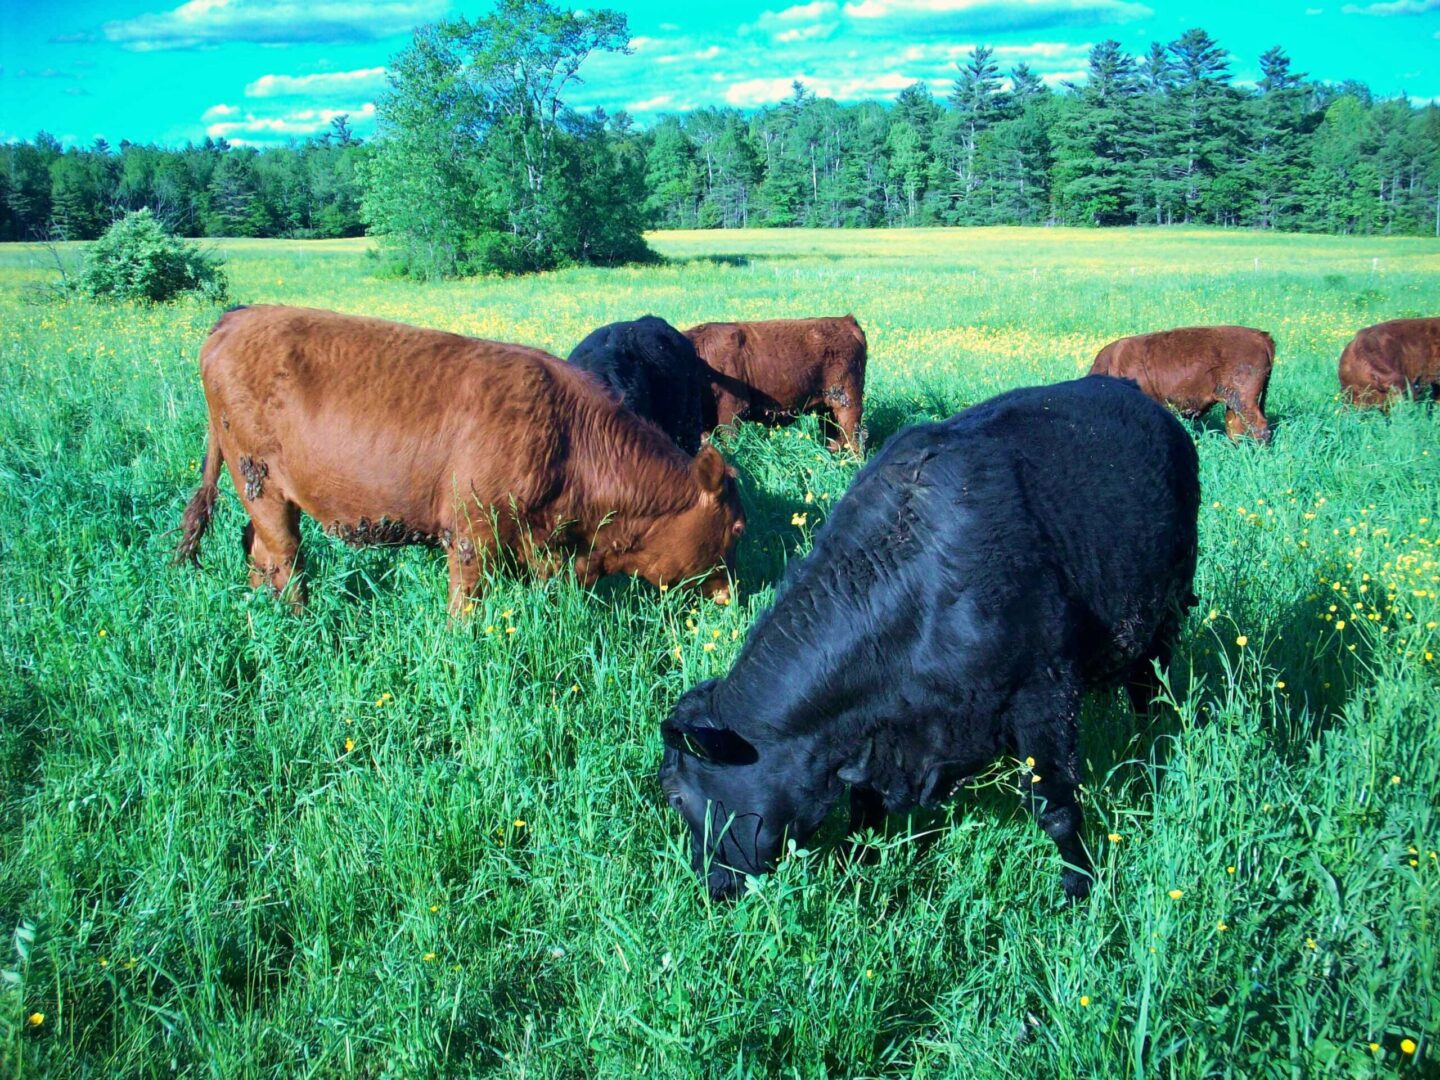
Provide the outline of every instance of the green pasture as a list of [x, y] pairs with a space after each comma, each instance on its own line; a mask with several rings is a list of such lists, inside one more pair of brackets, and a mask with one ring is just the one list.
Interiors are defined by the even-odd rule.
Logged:
[[198, 572], [169, 566], [182, 507], [197, 483], [206, 421], [194, 357], [217, 309], [117, 307], [51, 299], [52, 251], [0, 246], [0, 1076], [1012, 1077], [1435, 1076], [1440, 1030], [1440, 416], [1428, 405], [1362, 414], [1339, 403], [1335, 361], [1356, 328], [1391, 317], [1440, 313], [1440, 246], [1433, 241], [1138, 230], [940, 229], [916, 231], [668, 233], [651, 238], [664, 264], [424, 286], [381, 278], [367, 242], [223, 241], [235, 301], [317, 305], [535, 345], [563, 354], [597, 324], [653, 312], [682, 327], [702, 320], [854, 313], [870, 335], [867, 420], [872, 447], [909, 422], [946, 415], [1009, 387], [1076, 377], [1110, 338], [1183, 324], [1233, 322], [1270, 330], [1279, 348], [1269, 399], [1273, 446], [1230, 445], [1215, 415], [1195, 427], [1204, 483], [1198, 596], [1168, 676], [1173, 708], [1137, 721], [1118, 694], [1092, 697], [1083, 716], [1088, 835], [1099, 878], [1087, 904], [1062, 905], [1057, 854], [1014, 798], [1017, 762], [1002, 762], [948, 812], [892, 820], [872, 866], [837, 860], [832, 828], [733, 904], [711, 904], [690, 871], [683, 826], [658, 793], [659, 722], [685, 687], [726, 670], [751, 622], [860, 464], [828, 454], [813, 422], [774, 432], [746, 424], [720, 441], [740, 470], [751, 523], [741, 548], [738, 603], [726, 608], [619, 580], [594, 589], [497, 577], [469, 623], [447, 624], [443, 557], [424, 549], [351, 551], [306, 525], [311, 606], [300, 616], [245, 585], [239, 508], [227, 484]]

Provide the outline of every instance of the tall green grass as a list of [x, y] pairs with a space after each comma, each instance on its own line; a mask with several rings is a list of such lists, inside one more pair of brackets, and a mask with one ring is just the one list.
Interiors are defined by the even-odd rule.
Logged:
[[873, 866], [836, 860], [832, 828], [732, 905], [710, 903], [689, 870], [683, 826], [659, 798], [657, 723], [683, 688], [727, 669], [751, 621], [858, 467], [825, 452], [813, 422], [776, 432], [745, 425], [727, 441], [752, 517], [740, 558], [741, 602], [724, 609], [618, 580], [591, 590], [498, 577], [467, 626], [446, 625], [444, 560], [429, 551], [351, 551], [306, 528], [312, 603], [301, 616], [245, 586], [238, 503], [225, 495], [197, 573], [167, 566], [182, 505], [197, 482], [205, 415], [193, 357], [216, 311], [39, 303], [45, 256], [31, 247], [0, 248], [0, 798], [0, 1068], [9, 1075], [995, 1076], [1434, 1075], [1440, 940], [1440, 686], [1440, 421], [1428, 406], [1360, 415], [1337, 402], [1334, 362], [1357, 326], [1440, 309], [1440, 254], [1431, 242], [1142, 231], [936, 230], [912, 233], [661, 234], [668, 266], [421, 287], [373, 278], [361, 243], [234, 243], [229, 268], [237, 300], [315, 304], [531, 343], [563, 353], [598, 323], [653, 311], [680, 325], [716, 318], [855, 312], [871, 337], [867, 412], [872, 442], [1015, 385], [1074, 377], [1112, 336], [1192, 322], [1239, 322], [1272, 330], [1280, 348], [1270, 399], [1274, 446], [1230, 446], [1213, 416], [1196, 430], [1204, 478], [1198, 596], [1168, 676], [1173, 708], [1137, 721], [1117, 694], [1085, 705], [1086, 813], [1100, 878], [1088, 904], [1062, 906], [1055, 849], [1020, 811], [1006, 762], [948, 812], [892, 821]]

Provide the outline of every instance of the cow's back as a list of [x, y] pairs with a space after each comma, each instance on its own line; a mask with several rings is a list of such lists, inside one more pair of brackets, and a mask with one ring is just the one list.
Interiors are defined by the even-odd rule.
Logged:
[[632, 411], [659, 426], [685, 451], [692, 454], [699, 449], [704, 420], [708, 381], [702, 363], [689, 339], [662, 319], [650, 314], [636, 320], [609, 324], [590, 333], [569, 355], [569, 363], [587, 372]]
[[[941, 425], [952, 465], [936, 464], [937, 484], [947, 490], [956, 511], [950, 530], [957, 577], [991, 581], [996, 603], [1044, 583], [1065, 606], [1071, 633], [1083, 626], [1076, 642], [1090, 674], [1109, 677], [1142, 650], [1170, 605], [1187, 598], [1196, 561], [1196, 523], [1199, 501], [1198, 460], [1192, 440], [1176, 418], [1122, 380], [1101, 376], [1012, 392], [964, 412]], [[1012, 619], [997, 607], [997, 633]], [[933, 525], [946, 529], [943, 514]]]
[[461, 501], [472, 491], [483, 503], [506, 495], [524, 503], [541, 498], [558, 483], [559, 459], [565, 451], [563, 364], [541, 351], [383, 321], [303, 308], [262, 306], [237, 309], [221, 318], [202, 348], [200, 372], [231, 461], [238, 454], [264, 463], [267, 480], [323, 523], [355, 517], [355, 508], [387, 505], [389, 515], [417, 521], [443, 516], [441, 501]]
[[[1199, 486], [1196, 448], [1178, 420], [1123, 380], [1092, 376], [1066, 383], [1010, 392], [939, 423], [916, 425], [893, 437], [863, 469], [816, 536], [811, 554], [789, 568], [774, 606], [757, 621], [735, 666], [724, 709], [754, 711], [785, 731], [811, 731], [845, 712], [846, 702], [888, 695], [916, 680], [959, 709], [970, 696], [1028, 680], [1036, 663], [1071, 662], [1092, 682], [1110, 679], [1139, 656], [1189, 596], [1195, 565]], [[765, 686], [763, 701], [740, 688]]]
[[1341, 383], [1357, 402], [1376, 403], [1390, 393], [1402, 393], [1440, 385], [1440, 318], [1416, 318], [1386, 321], [1360, 330], [1342, 351], [1339, 374]]

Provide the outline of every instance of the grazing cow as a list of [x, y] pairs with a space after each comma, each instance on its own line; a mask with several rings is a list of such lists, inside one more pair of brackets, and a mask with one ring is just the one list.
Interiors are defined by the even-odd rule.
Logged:
[[1135, 380], [1148, 397], [1171, 406], [1188, 419], [1196, 419], [1217, 403], [1224, 403], [1226, 432], [1233, 441], [1245, 434], [1260, 442], [1269, 442], [1271, 430], [1263, 411], [1275, 353], [1274, 340], [1263, 331], [1237, 326], [1182, 328], [1122, 338], [1103, 347], [1096, 357], [1090, 374], [1106, 374]]
[[701, 324], [684, 332], [709, 370], [714, 396], [714, 412], [706, 414], [708, 428], [746, 418], [778, 423], [805, 412], [829, 412], [843, 437], [829, 439], [830, 448], [837, 451], [842, 444], [859, 453], [861, 446], [861, 421], [867, 348], [866, 336], [852, 314], [844, 317]]
[[690, 455], [699, 451], [705, 415], [704, 403], [709, 394], [708, 375], [689, 340], [667, 322], [650, 314], [638, 320], [608, 324], [592, 332], [571, 352], [568, 362], [590, 373], [633, 412], [657, 425]]
[[450, 611], [457, 614], [479, 589], [483, 566], [504, 550], [544, 577], [573, 553], [576, 576], [588, 583], [610, 573], [631, 573], [663, 586], [702, 576], [706, 595], [725, 596], [727, 567], [745, 520], [732, 474], [713, 447], [689, 460], [658, 428], [634, 416], [577, 369], [539, 350], [303, 307], [261, 306], [236, 309], [221, 317], [202, 346], [200, 364], [210, 420], [202, 485], [186, 508], [177, 559], [194, 559], [213, 510], [223, 460], [251, 521], [244, 532], [253, 583], [282, 589], [299, 567], [299, 515], [305, 511], [333, 535], [354, 545], [425, 543], [443, 548], [448, 554]]
[[700, 683], [682, 696], [660, 729], [666, 750], [659, 778], [665, 795], [690, 825], [693, 863], [717, 898], [737, 890], [742, 875], [771, 869], [786, 835], [804, 844], [849, 784], [852, 830], [877, 823], [885, 813], [943, 801], [1000, 754], [1023, 760], [1026, 802], [1067, 863], [1061, 880], [1070, 898], [1088, 894], [1091, 865], [1081, 840], [1077, 720], [1084, 691], [1124, 678], [1139, 709], [1154, 689], [1153, 660], [1165, 665], [1182, 610], [1192, 603], [1199, 483], [1196, 451], [1182, 424], [1128, 381], [1092, 376], [1055, 385], [1017, 390], [972, 407], [946, 421], [914, 426], [893, 437], [865, 467], [817, 535], [810, 555], [790, 566], [773, 608], [757, 620], [728, 676]]
[[1361, 329], [1344, 349], [1340, 358], [1339, 377], [1342, 388], [1356, 405], [1388, 407], [1395, 397], [1419, 399], [1426, 395], [1440, 401], [1440, 318], [1413, 318], [1389, 321]]

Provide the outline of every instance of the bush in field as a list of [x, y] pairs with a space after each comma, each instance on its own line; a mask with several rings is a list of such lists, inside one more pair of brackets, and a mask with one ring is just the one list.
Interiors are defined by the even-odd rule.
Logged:
[[592, 53], [627, 53], [629, 37], [625, 16], [609, 9], [575, 12], [542, 0], [501, 0], [492, 16], [424, 26], [390, 65], [391, 90], [378, 101], [379, 136], [366, 163], [362, 214], [373, 234], [381, 237], [397, 272], [424, 279], [484, 273], [517, 274], [576, 264], [607, 265], [654, 259], [644, 240], [645, 159], [638, 137], [625, 114], [583, 116], [565, 106], [560, 94], [579, 82], [577, 71]]
[[227, 280], [217, 259], [182, 239], [169, 234], [147, 208], [128, 213], [109, 228], [88, 250], [79, 283], [80, 290], [90, 296], [124, 300], [169, 301], [186, 292], [196, 292], [208, 300], [221, 301], [226, 297]]

